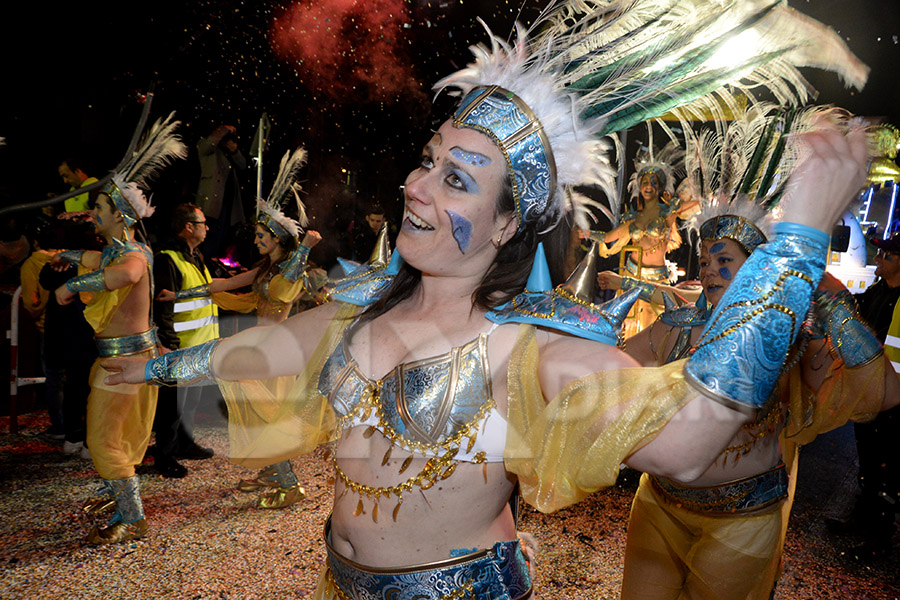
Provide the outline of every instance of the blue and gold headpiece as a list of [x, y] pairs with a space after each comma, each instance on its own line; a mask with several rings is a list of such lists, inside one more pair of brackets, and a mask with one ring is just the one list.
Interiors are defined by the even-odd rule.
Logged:
[[257, 224], [268, 230], [272, 235], [274, 237], [283, 243], [288, 243], [291, 238], [297, 238], [299, 234], [290, 232], [284, 227], [283, 227], [275, 217], [267, 213], [261, 211], [257, 219]]
[[[125, 222], [126, 226], [131, 227], [144, 216], [150, 216], [154, 211], [154, 207], [150, 206], [143, 193], [134, 186], [130, 191], [127, 185], [125, 190], [129, 190], [128, 195], [132, 197], [137, 205], [145, 208], [140, 215], [136, 209], [116, 183], [111, 182], [100, 191], [109, 197], [117, 210], [121, 213]], [[137, 199], [139, 193], [142, 201]]]
[[748, 220], [740, 216], [731, 214], [723, 214], [710, 219], [704, 222], [699, 229], [701, 240], [714, 240], [728, 238], [739, 244], [748, 255], [758, 246], [767, 241], [767, 237], [758, 227]]
[[500, 149], [506, 160], [516, 206], [518, 228], [527, 222], [536, 220], [546, 211], [556, 186], [556, 168], [551, 146], [542, 125], [528, 105], [514, 93], [497, 86], [486, 86], [473, 89], [464, 97], [453, 118], [454, 126], [473, 128], [489, 136]]

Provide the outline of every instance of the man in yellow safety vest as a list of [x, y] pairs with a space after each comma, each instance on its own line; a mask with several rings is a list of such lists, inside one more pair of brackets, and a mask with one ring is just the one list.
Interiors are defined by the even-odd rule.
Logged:
[[[196, 444], [193, 435], [193, 421], [200, 399], [202, 388], [164, 388], [160, 389], [154, 426], [156, 431], [155, 464], [158, 471], [166, 477], [178, 478], [186, 476], [187, 470], [177, 459], [204, 459], [213, 456], [213, 451]], [[156, 255], [154, 270], [156, 289], [182, 290], [208, 284], [213, 280], [197, 247], [205, 240], [208, 229], [203, 211], [196, 204], [181, 204], [175, 208], [171, 223], [175, 240]], [[155, 302], [154, 317], [162, 347], [171, 350], [192, 347], [219, 337], [217, 306], [208, 298]]]

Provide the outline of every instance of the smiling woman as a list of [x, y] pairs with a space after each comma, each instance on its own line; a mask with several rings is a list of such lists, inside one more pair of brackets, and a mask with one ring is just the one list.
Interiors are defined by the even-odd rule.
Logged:
[[[674, 12], [657, 18], [647, 11], [582, 2], [554, 4], [545, 16], [546, 37], [529, 40], [523, 31], [514, 47], [491, 35], [491, 47], [475, 47], [476, 63], [436, 84], [460, 91], [460, 105], [426, 145], [421, 162], [406, 179], [404, 221], [390, 263], [366, 265], [336, 286], [335, 301], [291, 318], [277, 326], [256, 328], [188, 352], [172, 352], [152, 361], [117, 361], [111, 382], [215, 379], [238, 412], [232, 416], [232, 458], [246, 465], [263, 465], [309, 452], [318, 445], [333, 441], [334, 505], [324, 533], [329, 556], [314, 598], [391, 598], [400, 593], [434, 600], [466, 597], [516, 599], [532, 595], [529, 552], [516, 536], [517, 487], [527, 502], [551, 513], [614, 481], [623, 460], [639, 469], [683, 480], [699, 477], [743, 423], [764, 406], [787, 347], [798, 332], [784, 311], [764, 310], [749, 319], [744, 302], [723, 309], [710, 343], [697, 358], [656, 369], [635, 369], [637, 363], [614, 347], [578, 336], [599, 323], [617, 323], [611, 315], [558, 289], [547, 314], [523, 309], [522, 294], [546, 289], [537, 285], [546, 269], [538, 243], [554, 235], [567, 236], [568, 219], [579, 212], [572, 186], [590, 181], [612, 188], [613, 176], [600, 135], [665, 112], [670, 106], [652, 92], [661, 82], [651, 60], [623, 61], [635, 70], [622, 80], [646, 82], [647, 88], [620, 88], [621, 65], [608, 63], [622, 53], [593, 53], [592, 46], [627, 52], [647, 41], [692, 37], [682, 27], [696, 2], [676, 3]], [[816, 184], [803, 192], [819, 201], [814, 214], [794, 213], [801, 225], [779, 237], [754, 260], [772, 265], [765, 273], [789, 276], [769, 281], [754, 274], [754, 286], [793, 312], [802, 312], [823, 269], [828, 231], [843, 207], [846, 189], [861, 180], [865, 160], [863, 140], [832, 134], [839, 151], [815, 153], [806, 166]], [[773, 331], [766, 357], [736, 344], [731, 326], [749, 320], [740, 339], [757, 341], [762, 330]], [[716, 4], [711, 16], [748, 24], [756, 19], [737, 3], [729, 13]], [[688, 70], [672, 68], [662, 89], [691, 86]], [[591, 36], [576, 35], [567, 15], [576, 8], [591, 8], [580, 23]], [[272, 402], [271, 381], [289, 377], [289, 383]], [[708, 80], [681, 99], [687, 103], [709, 89]], [[560, 318], [575, 315], [576, 326], [560, 332]], [[634, 112], [632, 102], [656, 108]], [[738, 289], [746, 268], [733, 278]], [[800, 256], [787, 251], [802, 245]]]

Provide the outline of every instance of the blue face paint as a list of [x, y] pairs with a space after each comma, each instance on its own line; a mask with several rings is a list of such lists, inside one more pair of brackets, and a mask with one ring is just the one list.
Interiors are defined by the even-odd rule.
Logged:
[[710, 253], [713, 254], [721, 252], [725, 247], [725, 243], [723, 242], [718, 242], [714, 244], [713, 244], [711, 248], [710, 249]]
[[719, 269], [719, 273], [722, 278], [727, 281], [733, 280], [732, 279], [732, 274], [729, 268], [725, 267]]
[[471, 240], [472, 224], [468, 219], [449, 210], [445, 211], [451, 220], [453, 236], [459, 247], [460, 251], [464, 254], [468, 249]]
[[464, 150], [458, 147], [454, 147], [450, 149], [450, 154], [457, 159], [471, 165], [481, 167], [486, 166], [491, 164], [491, 158], [477, 152], [472, 152]]

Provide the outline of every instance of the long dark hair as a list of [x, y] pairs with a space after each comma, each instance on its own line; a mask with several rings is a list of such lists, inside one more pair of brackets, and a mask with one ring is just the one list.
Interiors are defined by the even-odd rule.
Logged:
[[[507, 302], [523, 291], [532, 267], [535, 254], [539, 242], [543, 242], [553, 283], [560, 283], [566, 276], [564, 264], [571, 226], [567, 219], [559, 219], [549, 211], [538, 222], [524, 224], [507, 243], [500, 247], [495, 260], [472, 295], [472, 306], [486, 311]], [[361, 318], [361, 322], [373, 320], [412, 295], [421, 280], [421, 272], [404, 262], [391, 285], [380, 298], [366, 309]], [[498, 200], [495, 215], [515, 216], [515, 201], [510, 183], [507, 177]], [[558, 220], [548, 233], [538, 233], [542, 228]]]

